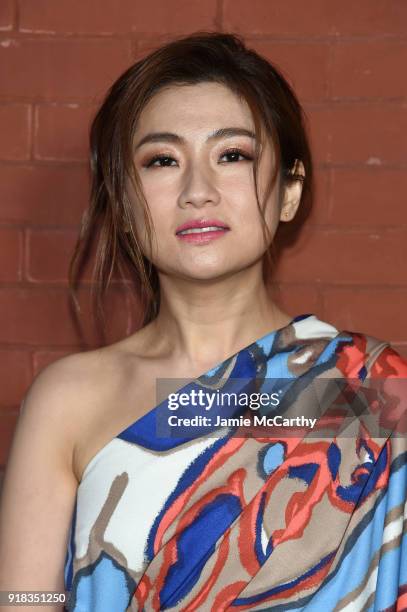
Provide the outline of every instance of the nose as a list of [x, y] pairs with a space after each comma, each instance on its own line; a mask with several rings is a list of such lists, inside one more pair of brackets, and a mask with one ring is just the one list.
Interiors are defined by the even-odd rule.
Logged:
[[189, 205], [192, 205], [199, 208], [208, 204], [218, 205], [220, 196], [216, 186], [214, 178], [211, 174], [210, 169], [204, 167], [203, 163], [197, 161], [189, 166], [183, 178], [183, 183], [179, 198], [178, 204], [183, 208]]

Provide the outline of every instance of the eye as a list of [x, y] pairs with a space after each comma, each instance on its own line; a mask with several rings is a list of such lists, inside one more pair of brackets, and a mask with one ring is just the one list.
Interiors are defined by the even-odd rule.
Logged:
[[[176, 161], [171, 156], [165, 155], [157, 155], [153, 157], [144, 165], [146, 168], [155, 167], [168, 167], [171, 165], [170, 161]], [[157, 165], [156, 166], [156, 162], [161, 162]]]
[[253, 160], [253, 157], [245, 153], [239, 149], [237, 148], [231, 148], [224, 152], [221, 157], [229, 156], [229, 158], [233, 158], [228, 160], [234, 162], [243, 161], [238, 159], [238, 158], [242, 156], [244, 161]]
[[[169, 155], [155, 155], [143, 165], [147, 168], [156, 167], [169, 167], [173, 166], [172, 162], [176, 162], [176, 160]], [[253, 160], [253, 157], [245, 153], [241, 150], [237, 148], [230, 148], [222, 154], [221, 158], [228, 156], [230, 162], [248, 161]]]

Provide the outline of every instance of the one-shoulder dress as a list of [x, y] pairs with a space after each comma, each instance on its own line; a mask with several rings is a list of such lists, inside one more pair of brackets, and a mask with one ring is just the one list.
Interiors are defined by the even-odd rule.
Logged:
[[[234, 404], [224, 413], [242, 423], [206, 431], [205, 426], [184, 428], [183, 434], [158, 434], [157, 423], [168, 424], [168, 415], [210, 415], [212, 411], [185, 404], [179, 411], [169, 407], [169, 398], [161, 402], [102, 447], [87, 465], [77, 491], [64, 570], [66, 590], [71, 593], [66, 609], [77, 612], [166, 611], [198, 611], [211, 612], [249, 610], [278, 612], [295, 611], [407, 611], [407, 430], [405, 421], [407, 361], [385, 341], [362, 333], [339, 330], [312, 313], [295, 316], [285, 327], [269, 332], [193, 381], [184, 389], [207, 390], [273, 390], [278, 400], [256, 408]], [[247, 417], [251, 423], [255, 417], [263, 423], [259, 429], [247, 427]], [[315, 415], [314, 426], [304, 425], [306, 415]], [[277, 422], [291, 423], [284, 429]]]

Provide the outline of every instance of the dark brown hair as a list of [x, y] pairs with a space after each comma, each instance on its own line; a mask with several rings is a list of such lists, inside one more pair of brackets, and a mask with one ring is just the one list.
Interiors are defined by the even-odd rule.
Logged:
[[[147, 102], [163, 87], [174, 85], [189, 85], [204, 82], [222, 83], [247, 102], [252, 114], [256, 133], [256, 154], [253, 168], [257, 202], [263, 221], [263, 231], [265, 239], [267, 230], [257, 192], [257, 174], [261, 144], [265, 135], [272, 140], [277, 161], [265, 195], [265, 203], [276, 179], [280, 176], [282, 187], [287, 181], [304, 180], [300, 209], [303, 218], [305, 205], [310, 205], [312, 190], [312, 162], [304, 122], [304, 113], [293, 91], [279, 70], [264, 58], [246, 46], [241, 38], [233, 34], [212, 32], [196, 32], [188, 36], [174, 40], [160, 47], [132, 65], [115, 81], [108, 91], [90, 126], [90, 150], [91, 190], [89, 207], [84, 212], [78, 238], [69, 268], [69, 285], [73, 302], [80, 311], [75, 295], [82, 269], [92, 246], [96, 244], [92, 291], [94, 315], [104, 318], [103, 300], [115, 270], [123, 280], [129, 277], [140, 297], [143, 311], [143, 326], [154, 319], [158, 313], [160, 300], [158, 275], [155, 267], [142, 253], [131, 204], [125, 189], [126, 176], [131, 180], [137, 197], [137, 204], [142, 207], [151, 253], [152, 227], [151, 218], [133, 162], [133, 138], [139, 117]], [[263, 269], [271, 269], [274, 244], [267, 251]], [[296, 173], [298, 159], [304, 164], [305, 177]]]

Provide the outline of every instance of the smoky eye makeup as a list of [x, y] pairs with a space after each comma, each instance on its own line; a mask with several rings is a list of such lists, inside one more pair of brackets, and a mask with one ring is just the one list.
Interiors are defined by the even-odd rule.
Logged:
[[223, 152], [220, 157], [221, 158], [225, 157], [226, 156], [235, 156], [234, 158], [234, 162], [241, 161], [235, 158], [237, 157], [242, 157], [244, 160], [249, 161], [254, 159], [254, 155], [247, 151], [246, 149], [238, 147], [230, 147], [223, 151]]
[[[209, 151], [208, 154], [211, 158], [211, 162], [215, 162], [223, 166], [228, 166], [231, 164], [253, 162], [256, 156], [256, 151], [255, 142], [252, 138], [248, 143], [247, 138], [241, 139], [227, 137], [217, 142]], [[150, 152], [144, 152], [140, 155], [138, 163], [141, 169], [146, 170], [160, 168], [177, 167], [182, 161], [178, 151], [168, 150], [164, 143], [159, 144], [155, 147], [151, 147]], [[140, 142], [136, 149], [141, 146]], [[144, 144], [142, 138], [141, 143]]]
[[[148, 169], [152, 167], [159, 167], [163, 164], [175, 166], [178, 158], [173, 152], [167, 151], [165, 149], [159, 150], [156, 149], [155, 151], [150, 153], [146, 152], [141, 153], [135, 156], [135, 162], [138, 167], [142, 170]], [[163, 160], [161, 164], [155, 162]]]
[[[255, 156], [247, 147], [235, 146], [226, 146], [221, 149], [219, 153], [217, 153], [218, 163], [225, 164], [239, 163], [245, 161], [253, 161]], [[162, 167], [171, 167], [175, 165], [177, 161], [173, 154], [169, 152], [160, 152], [154, 154], [148, 155], [142, 160], [141, 165], [143, 168]], [[225, 157], [229, 159], [224, 160], [222, 159]]]
[[[141, 164], [143, 168], [160, 167], [164, 167], [173, 166], [176, 160], [172, 154], [168, 153], [159, 153], [148, 156], [143, 160]], [[161, 162], [158, 164], [155, 162]]]

